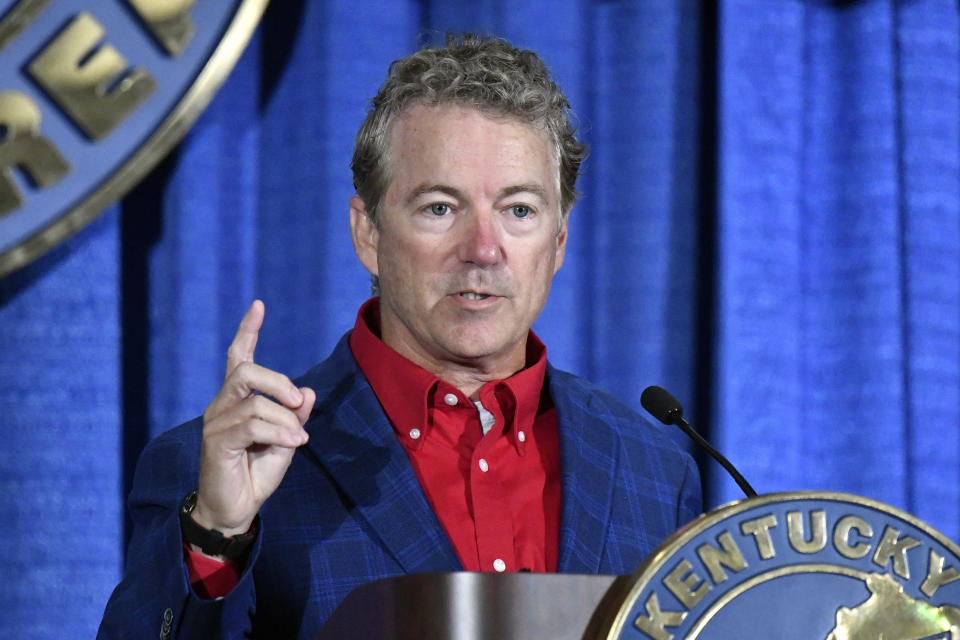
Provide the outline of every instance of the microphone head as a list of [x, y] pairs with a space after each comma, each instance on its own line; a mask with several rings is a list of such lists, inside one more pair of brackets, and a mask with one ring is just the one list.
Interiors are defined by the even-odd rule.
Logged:
[[666, 390], [658, 386], [649, 386], [642, 392], [640, 400], [642, 406], [656, 418], [665, 424], [670, 425], [674, 425], [679, 424], [683, 416], [683, 409], [681, 404]]

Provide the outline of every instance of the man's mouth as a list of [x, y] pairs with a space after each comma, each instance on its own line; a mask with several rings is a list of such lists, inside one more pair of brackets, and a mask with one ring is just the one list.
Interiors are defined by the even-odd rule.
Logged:
[[487, 298], [491, 297], [490, 294], [480, 293], [475, 292], [471, 291], [463, 291], [458, 294], [466, 299], [474, 301], [487, 299]]

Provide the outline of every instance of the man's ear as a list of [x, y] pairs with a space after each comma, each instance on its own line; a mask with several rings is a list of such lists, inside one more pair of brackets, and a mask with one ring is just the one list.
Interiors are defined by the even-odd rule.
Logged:
[[377, 228], [367, 211], [364, 201], [356, 195], [349, 199], [350, 211], [350, 225], [353, 244], [356, 253], [361, 262], [372, 275], [378, 276], [378, 249], [379, 233]]
[[565, 251], [568, 237], [568, 223], [570, 215], [569, 212], [567, 214], [562, 216], [561, 224], [559, 232], [556, 237], [556, 248], [554, 274], [559, 270], [563, 263], [565, 255]]

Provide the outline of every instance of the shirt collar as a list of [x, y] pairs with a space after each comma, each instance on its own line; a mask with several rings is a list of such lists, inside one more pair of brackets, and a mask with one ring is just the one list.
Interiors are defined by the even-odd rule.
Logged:
[[[448, 383], [399, 354], [380, 339], [380, 321], [379, 298], [375, 297], [367, 301], [358, 312], [354, 329], [350, 337], [350, 347], [357, 362], [402, 442], [419, 446], [422, 437], [411, 443], [410, 429], [418, 429], [425, 435], [431, 394], [441, 399], [448, 393], [455, 393], [461, 399], [464, 395]], [[525, 368], [505, 379], [488, 382], [480, 390], [479, 399], [487, 408], [498, 402], [507, 417], [507, 412], [512, 411], [509, 424], [512, 430], [523, 429], [527, 440], [532, 434], [532, 429], [539, 405], [546, 369], [546, 348], [531, 329], [527, 339]], [[522, 454], [526, 444], [518, 438], [512, 438]]]

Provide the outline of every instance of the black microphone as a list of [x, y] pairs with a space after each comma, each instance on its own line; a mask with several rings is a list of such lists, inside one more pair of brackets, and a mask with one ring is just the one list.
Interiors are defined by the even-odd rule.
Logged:
[[736, 468], [705, 439], [691, 427], [687, 420], [683, 418], [683, 407], [668, 391], [658, 386], [649, 386], [642, 392], [640, 400], [643, 407], [656, 418], [667, 425], [676, 425], [686, 434], [705, 450], [727, 470], [748, 498], [755, 497], [757, 493]]

